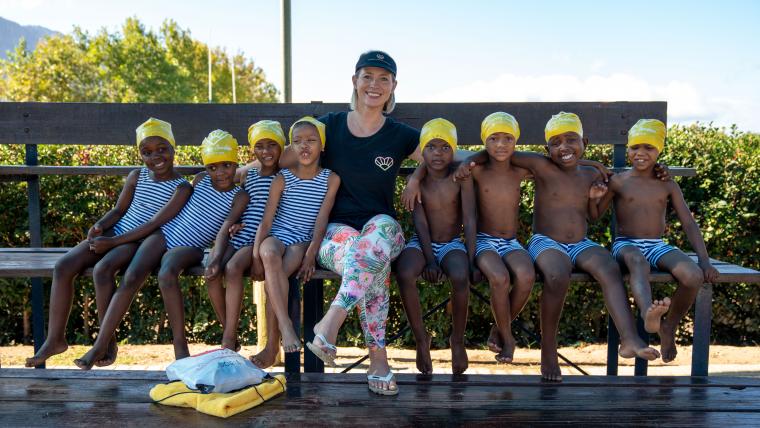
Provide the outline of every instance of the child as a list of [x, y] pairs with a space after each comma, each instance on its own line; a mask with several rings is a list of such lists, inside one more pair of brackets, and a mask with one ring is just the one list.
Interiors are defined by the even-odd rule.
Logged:
[[[512, 165], [530, 170], [535, 180], [533, 235], [528, 244], [528, 250], [544, 281], [541, 299], [541, 371], [543, 379], [550, 381], [562, 381], [557, 352], [557, 335], [560, 316], [569, 284], [573, 265], [591, 274], [602, 287], [606, 306], [621, 335], [620, 355], [625, 358], [637, 357], [649, 360], [656, 359], [660, 353], [648, 346], [638, 337], [625, 292], [619, 267], [606, 250], [586, 237], [590, 199], [600, 196], [602, 190], [593, 184], [599, 179], [599, 174], [595, 168], [578, 164], [589, 139], [583, 138], [582, 125], [578, 116], [572, 113], [559, 112], [548, 121], [545, 130], [547, 156], [529, 152], [515, 152], [511, 159]], [[463, 163], [457, 177], [468, 176], [469, 163]], [[481, 153], [470, 159], [474, 162], [483, 162]]]
[[332, 208], [340, 180], [336, 173], [319, 166], [320, 153], [325, 146], [325, 125], [314, 118], [308, 116], [298, 120], [291, 126], [289, 134], [292, 151], [297, 155], [298, 165], [292, 169], [284, 169], [273, 180], [262, 220], [256, 235], [253, 250], [253, 265], [263, 264], [267, 297], [276, 319], [285, 353], [296, 352], [301, 349], [301, 342], [292, 325], [287, 312], [288, 277], [298, 270], [298, 276], [306, 283], [314, 272], [315, 258], [326, 230], [329, 212]]
[[[430, 351], [431, 336], [424, 327], [417, 288], [417, 279], [420, 274], [430, 283], [440, 282], [444, 272], [452, 284], [453, 323], [450, 343], [452, 355], [452, 370], [454, 374], [463, 374], [469, 365], [464, 340], [468, 311], [469, 287], [469, 272], [474, 269], [476, 224], [474, 194], [471, 180], [460, 183], [451, 180], [451, 165], [457, 146], [456, 128], [450, 121], [439, 118], [427, 122], [421, 130], [420, 149], [428, 172], [421, 183], [422, 202], [415, 205], [413, 215], [416, 233], [409, 241], [397, 260], [396, 274], [406, 314], [417, 344], [416, 366], [422, 374], [432, 374]], [[467, 248], [461, 238], [463, 222]]]
[[[99, 321], [101, 321], [115, 288], [115, 274], [129, 263], [140, 244], [134, 240], [126, 240], [106, 252], [93, 252], [92, 241], [99, 236], [120, 236], [148, 221], [164, 206], [182, 206], [190, 195], [192, 189], [189, 183], [173, 169], [175, 143], [170, 124], [154, 118], [150, 118], [136, 129], [136, 140], [138, 151], [146, 167], [129, 172], [115, 207], [108, 212], [89, 229], [86, 240], [74, 247], [55, 264], [50, 300], [49, 325], [46, 340], [34, 356], [26, 360], [26, 367], [42, 365], [49, 357], [64, 352], [68, 348], [65, 337], [65, 330], [73, 298], [73, 283], [76, 276], [89, 267], [94, 266], [93, 273], [96, 291], [96, 302]], [[115, 360], [117, 349], [115, 338], [110, 335], [107, 352], [94, 363], [99, 366], [109, 365]]]
[[[183, 270], [201, 263], [205, 249], [212, 243], [217, 232], [229, 213], [232, 202], [239, 188], [234, 185], [234, 176], [237, 165], [237, 141], [228, 133], [221, 130], [214, 130], [206, 137], [201, 146], [202, 157], [206, 170], [195, 177], [192, 195], [183, 208], [165, 207], [149, 222], [127, 233], [138, 240], [150, 234], [142, 243], [125, 272], [121, 283], [113, 297], [104, 316], [99, 334], [92, 348], [81, 358], [74, 361], [80, 369], [89, 370], [94, 362], [102, 358], [106, 350], [106, 342], [115, 332], [133, 299], [151, 272], [158, 268], [158, 281], [164, 303], [172, 330], [175, 358], [180, 359], [189, 356], [184, 329], [184, 307], [178, 277]], [[95, 245], [111, 245], [116, 238], [97, 238]], [[162, 224], [157, 231], [157, 224]]]
[[[205, 273], [209, 296], [217, 316], [224, 328], [222, 346], [236, 351], [240, 346], [237, 340], [237, 331], [244, 292], [244, 282], [243, 277], [252, 266], [252, 247], [256, 232], [261, 221], [272, 181], [278, 169], [278, 161], [285, 144], [285, 136], [278, 121], [262, 120], [250, 126], [248, 132], [248, 139], [255, 157], [261, 164], [260, 169], [252, 168], [248, 170], [242, 183], [243, 190], [236, 195], [229, 215], [217, 234], [214, 247], [210, 253]], [[274, 363], [278, 349], [276, 345], [272, 351], [269, 347], [251, 359], [261, 367], [267, 367]], [[237, 222], [242, 222], [230, 240], [230, 230]], [[263, 274], [263, 267], [258, 267], [253, 270]], [[280, 332], [275, 328], [273, 332], [277, 336]], [[277, 344], [279, 339], [275, 337], [273, 343]], [[222, 283], [226, 281], [226, 292]]]
[[[478, 226], [476, 254], [477, 265], [488, 280], [491, 293], [491, 305], [495, 322], [488, 340], [488, 348], [497, 354], [494, 358], [501, 363], [512, 363], [515, 343], [511, 330], [511, 321], [515, 319], [528, 300], [535, 280], [535, 272], [531, 258], [516, 238], [519, 223], [520, 183], [531, 175], [527, 169], [513, 166], [510, 162], [520, 135], [519, 125], [512, 115], [502, 112], [495, 112], [486, 117], [481, 124], [481, 139], [485, 145], [488, 156], [487, 162], [472, 169], [477, 198]], [[514, 285], [510, 292], [510, 282]]]
[[[627, 153], [633, 169], [611, 177], [609, 182], [608, 191], [599, 202], [598, 210], [592, 209], [592, 218], [599, 218], [614, 199], [616, 223], [617, 230], [612, 253], [613, 257], [630, 272], [631, 290], [645, 324], [646, 332], [659, 334], [661, 341], [661, 354], [664, 362], [670, 362], [676, 358], [675, 333], [678, 325], [693, 303], [703, 282], [712, 282], [717, 279], [718, 272], [711, 264], [702, 235], [686, 204], [677, 182], [659, 180], [654, 173], [655, 163], [664, 146], [666, 130], [662, 122], [655, 119], [640, 119], [628, 133]], [[665, 216], [670, 201], [698, 258], [698, 265], [680, 250], [664, 243], [661, 238], [665, 230]], [[670, 272], [679, 283], [672, 299], [652, 300], [651, 286], [648, 280], [650, 267]], [[661, 324], [661, 317], [667, 313], [665, 320]]]

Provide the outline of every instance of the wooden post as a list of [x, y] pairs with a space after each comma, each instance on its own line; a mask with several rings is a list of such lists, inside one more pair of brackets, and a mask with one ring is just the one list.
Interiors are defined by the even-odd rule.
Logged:
[[[30, 240], [30, 247], [42, 247], [41, 234], [40, 196], [39, 189], [39, 176], [34, 175], [27, 177], [28, 209]], [[32, 318], [34, 349], [36, 353], [45, 341], [45, 337], [44, 295], [44, 291], [41, 278], [31, 278], [32, 290]], [[38, 165], [38, 156], [37, 145], [29, 144], [25, 146], [25, 162], [27, 166], [34, 166]], [[44, 363], [35, 367], [38, 368], [46, 368]]]
[[[309, 342], [314, 340], [314, 334], [313, 330], [314, 326], [323, 317], [323, 306], [324, 302], [323, 293], [323, 280], [319, 279], [314, 279], [305, 284], [303, 295], [304, 341]], [[311, 372], [324, 373], [324, 363], [311, 352], [309, 351], [304, 353], [304, 372]]]
[[[290, 318], [297, 336], [301, 338], [301, 302], [300, 283], [294, 276], [289, 279], [288, 306], [288, 310]], [[300, 351], [285, 354], [285, 373], [300, 373], [300, 358], [301, 354]]]
[[[265, 283], [262, 281], [252, 281], [253, 299], [255, 306], [256, 304], [257, 332], [257, 352], [261, 352], [264, 348], [268, 340], [268, 327], [266, 315], [266, 304], [267, 300], [265, 287]], [[282, 354], [281, 347], [273, 364], [278, 364], [282, 362]]]
[[692, 365], [691, 376], [708, 376], [709, 352], [712, 311], [712, 300], [713, 288], [711, 284], [703, 284], [697, 296], [695, 304], [695, 314], [693, 338], [692, 359]]

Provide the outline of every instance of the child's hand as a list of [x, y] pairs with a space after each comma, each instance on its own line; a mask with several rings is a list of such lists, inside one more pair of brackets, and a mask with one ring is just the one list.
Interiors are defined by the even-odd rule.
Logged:
[[111, 238], [99, 236], [89, 241], [89, 250], [97, 254], [103, 254], [108, 251], [114, 246]]
[[590, 188], [589, 193], [589, 199], [599, 199], [603, 197], [607, 193], [608, 189], [607, 185], [603, 182], [595, 181]]
[[96, 222], [89, 230], [87, 234], [87, 241], [91, 241], [95, 238], [101, 236], [103, 232], [102, 227], [97, 223]]
[[704, 274], [704, 280], [708, 283], [712, 283], [716, 281], [719, 275], [718, 270], [708, 261], [700, 262], [699, 265], [702, 270]]
[[439, 266], [435, 263], [427, 264], [422, 274], [423, 279], [431, 283], [440, 283], [443, 279], [444, 276], [442, 271]]
[[207, 281], [212, 281], [217, 279], [219, 275], [220, 271], [220, 266], [218, 262], [212, 262], [204, 269], [204, 276]]
[[229, 227], [228, 232], [230, 237], [232, 237], [237, 233], [244, 228], [245, 224], [243, 223], [236, 223]]
[[663, 163], [656, 163], [654, 167], [654, 170], [656, 177], [663, 181], [668, 181], [672, 178], [669, 172], [669, 169], [667, 165]]
[[253, 261], [251, 271], [251, 279], [254, 281], [264, 281], [264, 269], [262, 261], [259, 257], [253, 257]]
[[457, 168], [453, 175], [455, 181], [462, 181], [470, 178], [472, 168], [476, 167], [476, 162], [462, 162]]
[[298, 272], [297, 277], [304, 283], [308, 282], [311, 278], [314, 273], [315, 269], [315, 256], [310, 256], [308, 252], [305, 256], [301, 266]]
[[483, 281], [483, 277], [482, 273], [479, 269], [475, 264], [471, 264], [470, 267], [470, 276], [471, 284], [477, 284]]
[[401, 198], [402, 206], [408, 211], [413, 211], [416, 202], [422, 204], [420, 188], [418, 180], [410, 178], [407, 183], [407, 184], [402, 193]]

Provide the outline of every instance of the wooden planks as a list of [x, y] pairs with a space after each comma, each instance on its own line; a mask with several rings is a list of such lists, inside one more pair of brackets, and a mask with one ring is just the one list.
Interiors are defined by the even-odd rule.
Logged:
[[[235, 136], [240, 144], [247, 144], [247, 128], [256, 121], [263, 119], [279, 120], [286, 129], [297, 119], [305, 115], [317, 116], [333, 111], [346, 111], [349, 105], [340, 103], [248, 104], [123, 104], [98, 103], [25, 103], [9, 102], [0, 104], [0, 144], [42, 144], [135, 145], [134, 129], [151, 115], [171, 122], [178, 145], [198, 145], [211, 130], [219, 128], [227, 130]], [[666, 122], [667, 102], [528, 102], [524, 103], [399, 103], [392, 116], [418, 129], [428, 120], [437, 117], [447, 118], [457, 125], [461, 145], [480, 144], [480, 123], [485, 116], [495, 111], [507, 111], [519, 119], [521, 130], [520, 144], [544, 144], [543, 131], [547, 120], [554, 114], [562, 110], [577, 113], [583, 121], [585, 134], [592, 144], [625, 144], [627, 132], [639, 118], [656, 118]]]
[[504, 425], [508, 424], [551, 425], [563, 424], [584, 425], [592, 424], [642, 426], [714, 426], [718, 424], [751, 425], [760, 423], [760, 382], [755, 379], [729, 378], [568, 376], [562, 384], [542, 384], [538, 376], [477, 375], [473, 376], [435, 375], [431, 377], [405, 374], [397, 375], [401, 393], [396, 397], [379, 397], [368, 392], [364, 374], [304, 374], [289, 377], [286, 393], [261, 406], [224, 420], [201, 414], [191, 409], [175, 408], [153, 404], [148, 396], [149, 389], [164, 378], [164, 372], [134, 372], [99, 370], [87, 373], [76, 370], [45, 370], [6, 369], [0, 372], [0, 426], [96, 425], [109, 424], [151, 426], [163, 423], [217, 425], [279, 425], [372, 426], [391, 424], [400, 426], [419, 425]]

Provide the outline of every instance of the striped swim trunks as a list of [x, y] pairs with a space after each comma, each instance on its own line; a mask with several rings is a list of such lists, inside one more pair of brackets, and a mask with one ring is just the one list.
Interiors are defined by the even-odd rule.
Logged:
[[489, 251], [494, 251], [501, 257], [513, 251], [520, 250], [526, 251], [516, 238], [507, 239], [490, 235], [482, 232], [478, 232], [476, 240], [476, 249], [475, 256], [478, 257], [482, 252]]
[[621, 249], [627, 246], [633, 246], [638, 248], [653, 268], [657, 269], [657, 263], [662, 256], [672, 251], [677, 250], [677, 248], [667, 244], [661, 239], [639, 239], [624, 237], [617, 237], [614, 242], [612, 248], [612, 254], [615, 259], [621, 262], [623, 261], [618, 258]]
[[[455, 238], [448, 242], [442, 243], [431, 242], [431, 244], [434, 256], [439, 266], [440, 266], [444, 258], [449, 252], [458, 250], [463, 252], [466, 254], [466, 248], [463, 242], [460, 238]], [[416, 249], [422, 252], [421, 244], [417, 235], [415, 234], [407, 243], [404, 250], [412, 248]]]
[[555, 249], [564, 253], [570, 257], [572, 265], [575, 265], [577, 256], [587, 249], [594, 247], [601, 247], [599, 244], [587, 238], [585, 238], [575, 243], [567, 244], [558, 242], [544, 235], [536, 233], [531, 238], [528, 243], [528, 251], [534, 263], [542, 252], [549, 249]]

